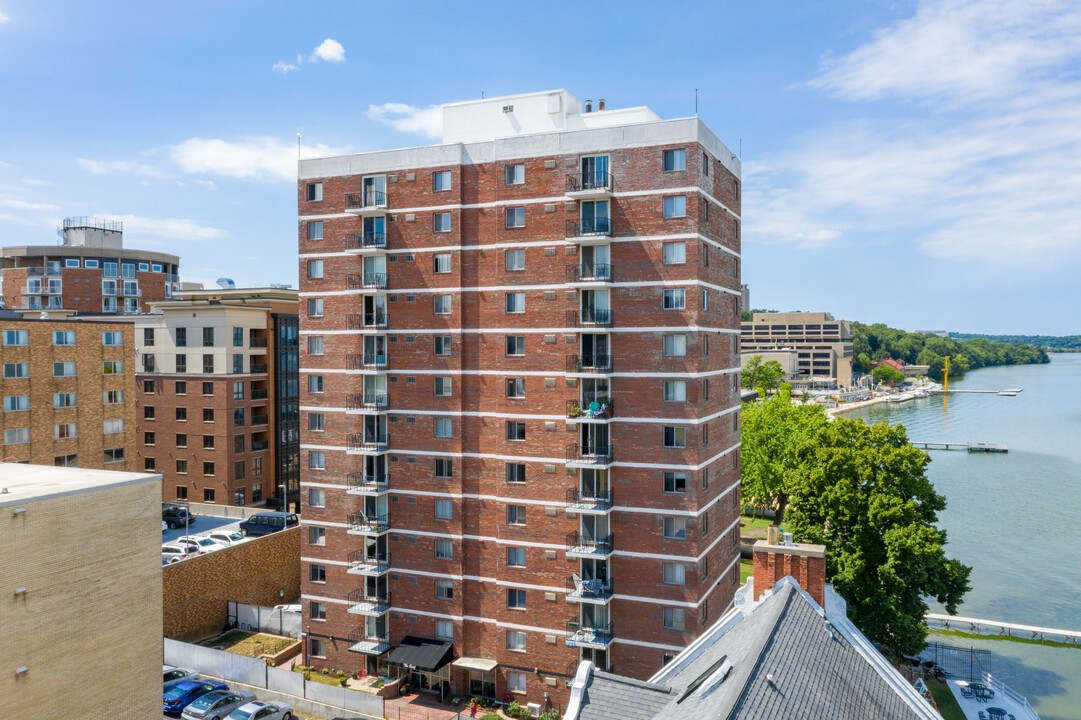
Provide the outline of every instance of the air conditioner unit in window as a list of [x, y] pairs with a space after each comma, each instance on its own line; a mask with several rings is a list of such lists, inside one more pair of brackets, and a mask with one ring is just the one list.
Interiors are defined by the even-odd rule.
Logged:
[[504, 113], [509, 113], [513, 112], [515, 106], [511, 105], [506, 105], [502, 107], [503, 114]]

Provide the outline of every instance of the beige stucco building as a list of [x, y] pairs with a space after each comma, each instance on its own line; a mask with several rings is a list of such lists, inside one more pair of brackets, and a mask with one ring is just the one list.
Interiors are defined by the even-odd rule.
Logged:
[[95, 717], [138, 720], [160, 716], [159, 670], [162, 654], [162, 576], [158, 557], [160, 538], [160, 475], [7, 463], [0, 463], [0, 610], [0, 706], [5, 717], [60, 720]]
[[791, 349], [796, 351], [796, 372], [811, 379], [834, 378], [840, 385], [849, 385], [852, 379], [853, 334], [851, 321], [836, 320], [827, 312], [791, 312], [787, 313], [754, 313], [752, 321], [741, 325], [740, 355], [748, 359], [755, 354], [766, 355], [765, 351]]

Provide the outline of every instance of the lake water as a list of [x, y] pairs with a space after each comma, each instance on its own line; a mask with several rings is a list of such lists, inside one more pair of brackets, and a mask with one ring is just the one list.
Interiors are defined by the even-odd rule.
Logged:
[[[958, 615], [1081, 631], [1081, 354], [1056, 354], [1049, 365], [997, 367], [970, 372], [964, 380], [950, 383], [954, 389], [1024, 389], [1017, 397], [964, 393], [933, 397], [900, 404], [883, 404], [846, 414], [873, 422], [904, 423], [912, 441], [990, 442], [1008, 445], [1008, 455], [930, 450], [929, 476], [949, 505], [940, 515], [940, 526], [948, 532], [948, 554], [973, 567], [971, 586]], [[1058, 648], [993, 640], [971, 640], [956, 637], [942, 639], [954, 645], [992, 650], [992, 673], [1029, 699], [1043, 720], [1081, 720], [1081, 648]], [[945, 611], [933, 605], [932, 612]]]

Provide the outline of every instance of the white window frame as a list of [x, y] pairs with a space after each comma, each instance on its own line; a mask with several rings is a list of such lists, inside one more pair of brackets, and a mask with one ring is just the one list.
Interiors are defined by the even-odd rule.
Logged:
[[509, 314], [520, 314], [525, 312], [525, 292], [508, 292], [505, 296], [505, 311]]
[[665, 288], [663, 291], [663, 300], [662, 305], [664, 310], [682, 310], [686, 309], [686, 290], [683, 288]]
[[686, 381], [680, 380], [666, 380], [663, 384], [663, 398], [665, 402], [686, 402]]
[[[432, 174], [432, 188], [433, 192], [444, 192], [452, 189], [452, 173], [448, 170], [444, 170], [442, 171], [434, 171]], [[445, 186], [443, 183], [445, 180]]]
[[451, 266], [452, 260], [452, 255], [449, 253], [436, 253], [433, 257], [433, 273], [440, 274], [449, 273], [453, 270]]
[[670, 562], [666, 561], [662, 563], [662, 579], [665, 584], [676, 585], [686, 585], [686, 568], [684, 564], [679, 562]]
[[525, 184], [525, 165], [521, 163], [518, 164], [513, 164], [505, 166], [505, 185], [509, 186]]
[[452, 231], [452, 214], [449, 212], [435, 212], [433, 215], [433, 232], [438, 233], [448, 233]]
[[307, 279], [320, 279], [324, 277], [324, 261], [320, 259], [307, 260]]
[[505, 252], [505, 270], [511, 272], [525, 271], [525, 249], [512, 249]]
[[509, 207], [505, 208], [505, 227], [509, 229], [525, 228], [525, 209], [522, 205], [518, 207]]
[[686, 356], [686, 334], [672, 334], [670, 335], [664, 335], [663, 344], [663, 353], [665, 357], [682, 357]]
[[676, 196], [665, 196], [662, 201], [662, 214], [665, 219], [677, 218], [686, 218], [686, 196], [678, 195]]
[[679, 149], [672, 149], [663, 151], [662, 158], [662, 172], [676, 172], [686, 170], [686, 150], [681, 148]]
[[686, 264], [686, 242], [682, 241], [670, 242], [663, 243], [663, 264], [667, 265]]
[[433, 297], [434, 314], [439, 315], [450, 315], [452, 312], [452, 294], [438, 294]]

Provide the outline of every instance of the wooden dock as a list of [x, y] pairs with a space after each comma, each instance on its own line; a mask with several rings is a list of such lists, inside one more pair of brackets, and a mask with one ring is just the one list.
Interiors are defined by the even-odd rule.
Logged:
[[932, 442], [910, 441], [912, 445], [919, 448], [929, 450], [961, 450], [971, 452], [1002, 453], [1008, 453], [1008, 447], [1004, 444], [957, 442]]
[[995, 394], [1000, 396], [1013, 397], [1022, 392], [1023, 388], [1013, 388], [1000, 390], [974, 389], [955, 389], [945, 390], [940, 388], [931, 391], [935, 394], [948, 394], [958, 393], [979, 394]]
[[998, 630], [998, 634], [1014, 637], [1013, 633], [1030, 634], [1032, 639], [1061, 638], [1061, 642], [1069, 644], [1077, 644], [1081, 637], [1081, 630], [1073, 631], [982, 619], [929, 613], [925, 615], [925, 621], [940, 623], [947, 629], [951, 629], [951, 623], [955, 625], [969, 625], [969, 630], [978, 634], [981, 628], [987, 628], [993, 630]]

